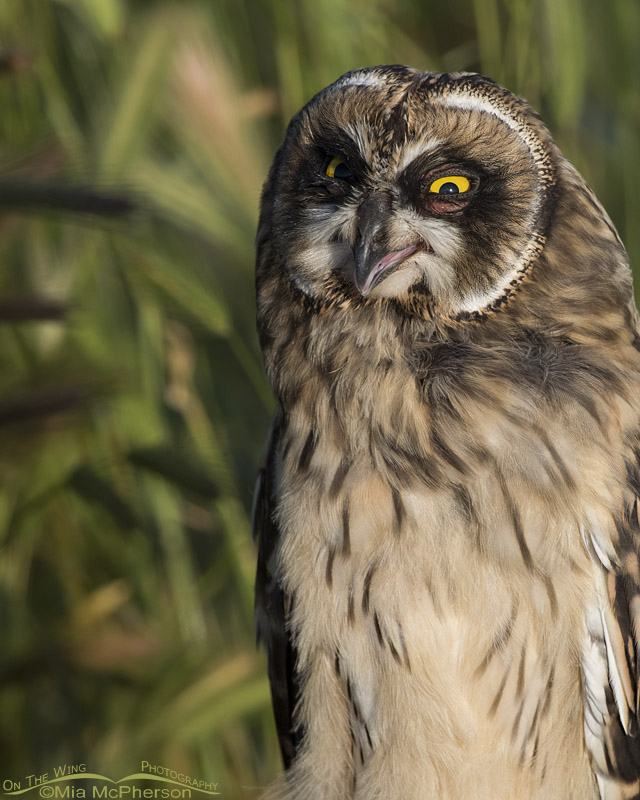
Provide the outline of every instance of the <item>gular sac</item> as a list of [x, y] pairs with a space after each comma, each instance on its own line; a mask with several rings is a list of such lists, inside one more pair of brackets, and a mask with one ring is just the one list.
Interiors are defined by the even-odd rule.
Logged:
[[264, 188], [257, 240], [258, 329], [268, 377], [278, 402], [256, 488], [254, 524], [259, 550], [256, 596], [257, 633], [267, 650], [274, 711], [285, 770], [266, 797], [311, 800], [497, 800], [612, 800], [640, 796], [637, 635], [640, 630], [640, 500], [640, 339], [626, 251], [605, 211], [526, 102], [478, 74], [428, 74], [395, 65], [353, 71], [316, 95], [291, 121]]

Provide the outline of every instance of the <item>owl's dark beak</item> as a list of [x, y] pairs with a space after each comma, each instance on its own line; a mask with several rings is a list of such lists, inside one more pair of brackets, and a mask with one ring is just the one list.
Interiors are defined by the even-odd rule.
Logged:
[[423, 246], [417, 243], [398, 251], [389, 251], [388, 242], [387, 227], [391, 213], [391, 199], [385, 195], [377, 193], [365, 201], [359, 209], [358, 220], [358, 239], [354, 249], [355, 265], [354, 275], [356, 287], [363, 296], [367, 296], [371, 290], [398, 266]]

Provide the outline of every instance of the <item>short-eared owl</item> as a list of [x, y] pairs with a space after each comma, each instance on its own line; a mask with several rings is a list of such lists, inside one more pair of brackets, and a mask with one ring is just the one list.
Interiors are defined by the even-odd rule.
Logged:
[[259, 543], [256, 609], [258, 634], [268, 653], [275, 717], [286, 770], [268, 797], [307, 800], [605, 800], [640, 797], [639, 661], [640, 617], [640, 341], [628, 259], [612, 223], [591, 190], [559, 151], [541, 120], [524, 101], [477, 74], [432, 74], [397, 66], [352, 71], [318, 94], [293, 118], [265, 186], [258, 235], [257, 282], [259, 332], [268, 376], [278, 403], [256, 492], [255, 525]]

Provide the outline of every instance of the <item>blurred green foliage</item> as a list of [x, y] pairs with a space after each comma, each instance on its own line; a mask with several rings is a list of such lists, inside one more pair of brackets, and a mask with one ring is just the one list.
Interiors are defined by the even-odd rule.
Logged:
[[143, 758], [219, 784], [225, 798], [256, 797], [279, 767], [264, 660], [253, 645], [252, 592], [255, 556], [248, 528], [253, 479], [272, 405], [254, 333], [253, 246], [260, 187], [289, 117], [310, 96], [347, 69], [379, 63], [407, 63], [430, 70], [479, 70], [528, 98], [540, 111], [565, 152], [586, 176], [614, 218], [635, 263], [639, 263], [640, 93], [636, 48], [640, 35], [640, 5], [633, 0], [450, 0], [445, 2], [374, 0], [173, 0], [22, 0], [0, 3], [0, 487], [0, 616], [4, 633], [0, 655], [0, 777], [18, 778], [66, 762], [85, 762], [90, 770], [118, 778], [138, 770]]

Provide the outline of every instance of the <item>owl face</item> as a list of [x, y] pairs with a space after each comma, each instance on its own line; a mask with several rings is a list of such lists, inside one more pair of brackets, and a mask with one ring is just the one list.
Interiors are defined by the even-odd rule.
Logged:
[[311, 303], [357, 306], [389, 302], [426, 317], [460, 321], [504, 304], [515, 292], [542, 249], [552, 207], [555, 178], [552, 141], [546, 129], [525, 103], [481, 76], [465, 74], [434, 75], [400, 67], [381, 67], [348, 73], [311, 100], [292, 121], [272, 171], [270, 184], [275, 200], [264, 199], [270, 213], [272, 260], [286, 275], [291, 285]]

